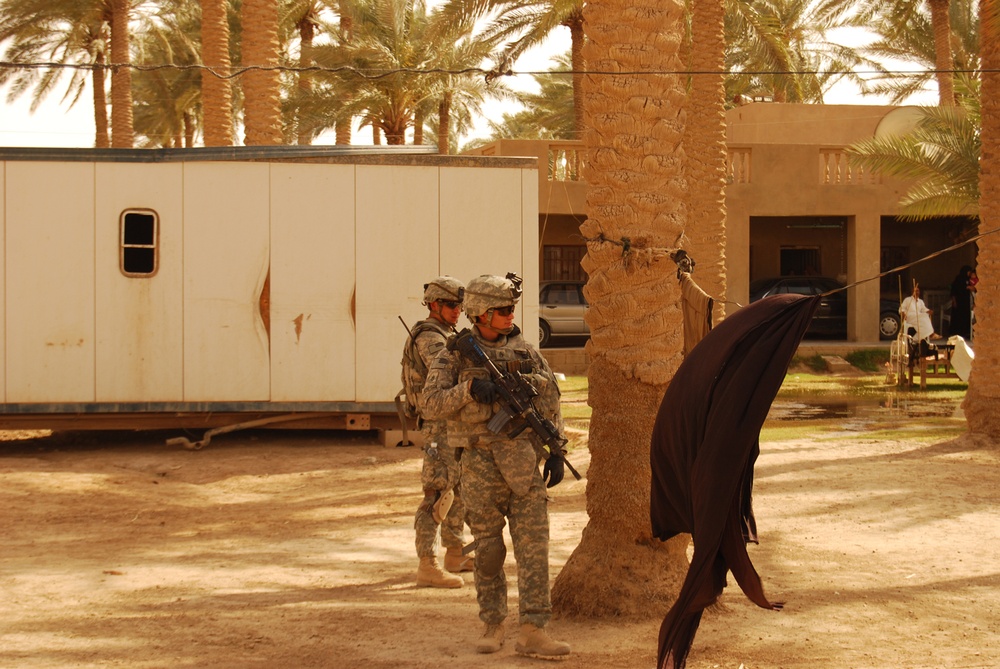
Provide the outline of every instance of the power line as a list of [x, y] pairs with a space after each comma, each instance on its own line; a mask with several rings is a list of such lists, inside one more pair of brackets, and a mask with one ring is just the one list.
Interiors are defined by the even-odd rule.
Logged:
[[690, 70], [592, 70], [520, 71], [496, 68], [489, 69], [474, 67], [457, 69], [437, 68], [399, 68], [385, 69], [348, 66], [327, 67], [323, 66], [253, 65], [230, 68], [228, 73], [203, 64], [68, 63], [50, 62], [24, 62], [0, 61], [0, 69], [18, 69], [22, 70], [43, 69], [106, 70], [113, 71], [123, 69], [144, 72], [163, 70], [199, 70], [207, 72], [221, 79], [234, 79], [250, 71], [301, 73], [326, 73], [330, 74], [351, 73], [366, 79], [379, 79], [398, 74], [431, 75], [437, 74], [454, 75], [479, 74], [491, 81], [502, 76], [573, 75], [600, 76], [628, 76], [659, 75], [663, 76], [802, 75], [930, 75], [938, 73], [965, 74], [1000, 74], [1000, 69], [957, 69], [945, 70], [923, 69], [875, 70]]

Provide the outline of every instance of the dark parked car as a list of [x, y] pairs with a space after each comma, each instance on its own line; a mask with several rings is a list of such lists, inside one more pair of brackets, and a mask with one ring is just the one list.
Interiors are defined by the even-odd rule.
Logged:
[[583, 281], [551, 281], [540, 284], [539, 330], [540, 347], [547, 347], [555, 338], [588, 337], [590, 332], [584, 318], [589, 306], [583, 294]]
[[[806, 295], [819, 295], [844, 286], [833, 278], [812, 276], [791, 276], [763, 279], [752, 282], [750, 286], [750, 303], [765, 297], [783, 293], [790, 293]], [[825, 297], [821, 302], [806, 334], [819, 336], [846, 337], [847, 331], [847, 291], [841, 291]], [[880, 338], [884, 340], [895, 339], [901, 326], [898, 303], [888, 299], [880, 299], [879, 312], [879, 328]]]

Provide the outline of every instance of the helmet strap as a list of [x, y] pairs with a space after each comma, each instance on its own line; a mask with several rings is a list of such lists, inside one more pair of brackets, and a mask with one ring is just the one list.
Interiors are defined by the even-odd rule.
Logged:
[[490, 308], [481, 316], [474, 323], [486, 340], [493, 341], [501, 335], [508, 335], [513, 331], [514, 327], [513, 322], [510, 327], [500, 329], [492, 326], [492, 322], [494, 313], [494, 309]]

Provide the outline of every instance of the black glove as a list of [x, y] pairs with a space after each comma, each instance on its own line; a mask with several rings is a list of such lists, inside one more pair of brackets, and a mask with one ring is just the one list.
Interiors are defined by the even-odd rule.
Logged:
[[549, 458], [545, 460], [543, 468], [543, 479], [546, 483], [546, 488], [551, 488], [558, 484], [563, 480], [565, 469], [565, 465], [563, 457], [561, 453], [551, 453]]
[[474, 378], [471, 383], [470, 393], [475, 401], [482, 404], [491, 404], [496, 400], [498, 389], [494, 382], [486, 379]]

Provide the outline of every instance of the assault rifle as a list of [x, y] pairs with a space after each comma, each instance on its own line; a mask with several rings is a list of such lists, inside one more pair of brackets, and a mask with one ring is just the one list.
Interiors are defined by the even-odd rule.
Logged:
[[[514, 438], [530, 427], [549, 450], [538, 448], [543, 459], [549, 459], [551, 452], [564, 457], [564, 447], [567, 442], [559, 433], [554, 424], [538, 412], [532, 401], [539, 393], [522, 374], [510, 371], [502, 372], [481, 348], [469, 329], [465, 329], [448, 341], [448, 349], [459, 353], [478, 366], [485, 367], [498, 390], [497, 397], [500, 408], [487, 423], [487, 428], [494, 434], [499, 434], [506, 428], [506, 436]], [[575, 468], [563, 457], [564, 463], [578, 481], [582, 478]]]

